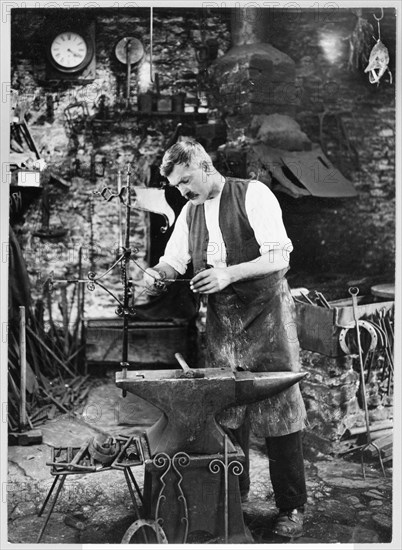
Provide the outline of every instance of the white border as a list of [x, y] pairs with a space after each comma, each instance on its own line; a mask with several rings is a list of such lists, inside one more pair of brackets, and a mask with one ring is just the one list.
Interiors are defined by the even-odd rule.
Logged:
[[[114, 7], [118, 8], [139, 7], [187, 7], [230, 8], [242, 7], [283, 8], [333, 8], [372, 7], [374, 11], [382, 7], [395, 8], [397, 12], [397, 32], [396, 65], [399, 69], [396, 79], [397, 100], [396, 107], [396, 189], [397, 201], [396, 270], [396, 334], [400, 334], [401, 320], [401, 188], [401, 157], [397, 152], [402, 150], [401, 143], [401, 38], [402, 34], [401, 21], [402, 4], [398, 1], [369, 0], [362, 2], [339, 0], [335, 2], [320, 2], [312, 0], [297, 0], [297, 2], [278, 0], [267, 1], [221, 0], [200, 1], [178, 0], [171, 1], [113, 0], [63, 0], [53, 1], [49, 0], [7, 1], [2, 0], [0, 4], [1, 10], [1, 54], [0, 58], [1, 92], [1, 142], [0, 157], [2, 169], [2, 180], [0, 184], [0, 236], [1, 244], [0, 289], [1, 306], [0, 310], [2, 334], [0, 362], [1, 370], [1, 382], [0, 387], [2, 409], [0, 439], [2, 451], [0, 461], [0, 477], [2, 488], [7, 478], [7, 455], [4, 451], [7, 447], [7, 419], [6, 415], [7, 393], [7, 351], [3, 341], [7, 322], [7, 298], [8, 292], [7, 265], [9, 188], [4, 176], [4, 163], [8, 160], [9, 134], [9, 103], [7, 86], [10, 81], [10, 8], [95, 8]], [[401, 471], [398, 467], [401, 459], [401, 391], [402, 386], [401, 373], [401, 340], [396, 341], [395, 361], [394, 436], [393, 501], [393, 541], [388, 544], [322, 544], [312, 545], [300, 544], [282, 545], [270, 544], [269, 548], [297, 548], [309, 550], [330, 548], [343, 549], [402, 549], [401, 526], [401, 492], [402, 480]], [[10, 544], [7, 540], [7, 505], [1, 498], [0, 511], [1, 530], [0, 550], [10, 549], [49, 548], [49, 544]], [[105, 545], [57, 544], [51, 548], [96, 550], [103, 548], [110, 550], [114, 548], [133, 550], [133, 545]], [[227, 548], [238, 547], [233, 545], [212, 545], [204, 545], [209, 548]], [[263, 548], [261, 544], [251, 544], [245, 548]], [[186, 544], [178, 547], [194, 549], [196, 545]], [[158, 548], [153, 545], [147, 545], [146, 548]]]

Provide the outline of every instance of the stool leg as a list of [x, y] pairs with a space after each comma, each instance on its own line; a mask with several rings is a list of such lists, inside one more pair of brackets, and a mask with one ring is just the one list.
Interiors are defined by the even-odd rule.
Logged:
[[61, 490], [64, 484], [66, 477], [67, 474], [65, 474], [61, 476], [61, 480], [58, 487], [53, 501], [48, 512], [43, 525], [37, 539], [36, 543], [39, 543], [49, 520], [52, 512], [56, 503]]
[[[132, 499], [135, 512], [138, 520], [140, 519], [140, 516], [138, 506], [136, 501], [134, 492], [130, 482], [130, 477], [126, 470], [129, 468], [124, 468], [124, 473], [129, 491]], [[148, 543], [148, 538], [146, 534], [145, 530], [143, 531], [144, 541], [147, 545]]]
[[60, 476], [58, 475], [57, 474], [50, 489], [40, 510], [38, 514], [38, 516], [39, 518], [42, 514], [51, 496], [57, 482]]
[[130, 478], [127, 472], [127, 468], [124, 468], [124, 473], [130, 494], [133, 504], [135, 512], [137, 516], [136, 520], [137, 519], [140, 519], [140, 516], [138, 507], [134, 492], [132, 486], [130, 482]]
[[130, 468], [127, 468], [128, 473], [134, 486], [143, 506], [144, 503], [144, 499], [134, 475], [133, 474]]

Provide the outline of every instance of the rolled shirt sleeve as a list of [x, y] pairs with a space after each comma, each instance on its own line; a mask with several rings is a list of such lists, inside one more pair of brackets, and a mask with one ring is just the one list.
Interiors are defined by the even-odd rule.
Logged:
[[250, 224], [254, 231], [256, 240], [260, 246], [260, 255], [271, 254], [273, 262], [277, 261], [282, 264], [285, 262], [289, 265], [290, 254], [293, 249], [292, 243], [288, 236], [283, 222], [281, 209], [278, 200], [270, 189], [260, 181], [252, 180], [249, 183], [245, 201], [246, 210]]
[[159, 261], [166, 263], [182, 275], [186, 272], [187, 266], [191, 259], [189, 252], [189, 231], [186, 217], [187, 213], [188, 203], [186, 203], [176, 221], [172, 234], [167, 244], [163, 255]]

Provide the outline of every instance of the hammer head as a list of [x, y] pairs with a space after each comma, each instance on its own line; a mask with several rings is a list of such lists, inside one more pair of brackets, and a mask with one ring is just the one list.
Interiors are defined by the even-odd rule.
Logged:
[[177, 378], [181, 379], [184, 378], [203, 378], [205, 377], [205, 373], [197, 369], [190, 369], [192, 370], [184, 371], [178, 371]]

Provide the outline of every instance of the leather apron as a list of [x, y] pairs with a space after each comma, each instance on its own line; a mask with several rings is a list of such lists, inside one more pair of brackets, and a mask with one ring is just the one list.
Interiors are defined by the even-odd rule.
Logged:
[[[238, 368], [255, 372], [268, 372], [289, 371], [296, 372], [300, 371], [299, 348], [296, 327], [294, 302], [283, 270], [253, 281], [245, 281], [231, 285], [222, 291], [208, 296], [206, 330], [207, 346], [206, 355], [208, 367], [221, 367]], [[254, 434], [260, 437], [274, 437], [286, 435], [304, 429], [306, 413], [299, 383], [279, 394], [257, 403], [227, 408], [217, 416], [217, 420], [227, 428], [237, 428], [246, 420], [250, 422], [250, 427]]]

